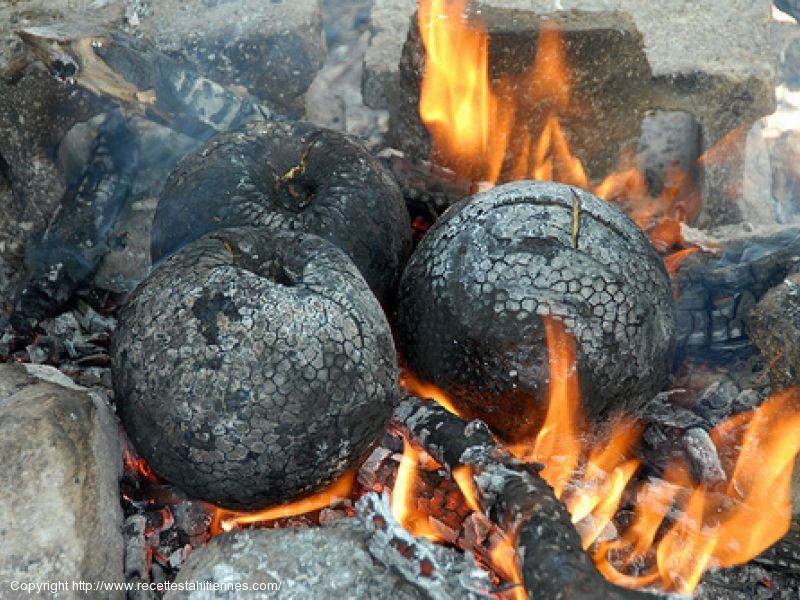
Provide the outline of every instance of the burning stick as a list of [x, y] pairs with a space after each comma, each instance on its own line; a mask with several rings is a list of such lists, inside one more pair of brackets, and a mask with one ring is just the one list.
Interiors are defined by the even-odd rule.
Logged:
[[393, 428], [429, 454], [451, 474], [462, 473], [464, 467], [473, 469], [477, 502], [489, 519], [515, 541], [516, 556], [521, 560], [521, 578], [529, 597], [638, 598], [644, 594], [619, 588], [606, 581], [595, 568], [590, 558], [582, 549], [580, 539], [563, 504], [557, 500], [551, 488], [539, 475], [540, 465], [518, 461], [496, 444], [486, 425], [479, 421], [468, 422], [450, 413], [434, 402], [408, 396], [396, 409], [392, 423]]

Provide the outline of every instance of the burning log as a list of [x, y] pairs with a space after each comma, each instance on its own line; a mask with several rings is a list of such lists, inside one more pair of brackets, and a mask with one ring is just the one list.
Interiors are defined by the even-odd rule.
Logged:
[[306, 231], [319, 235], [343, 249], [353, 260], [382, 303], [389, 303], [401, 268], [410, 249], [410, 224], [399, 190], [383, 167], [359, 144], [340, 133], [302, 123], [273, 121], [253, 124], [234, 132], [221, 134], [183, 160], [167, 182], [154, 218], [152, 252], [154, 263], [207, 232], [229, 226], [267, 226]]
[[488, 428], [479, 421], [468, 422], [449, 412], [435, 402], [409, 397], [398, 404], [391, 424], [409, 440], [427, 452], [452, 474], [462, 467], [474, 468], [474, 482], [480, 507], [490, 520], [515, 541], [515, 549], [520, 562], [522, 580], [530, 597], [601, 598], [636, 598], [644, 595], [617, 587], [607, 582], [595, 568], [588, 554], [582, 549], [581, 541], [565, 507], [555, 496], [552, 489], [538, 474], [541, 466], [517, 461], [496, 444]]
[[314, 235], [271, 230], [242, 228], [218, 231], [192, 243], [163, 262], [136, 290], [121, 313], [112, 348], [116, 402], [128, 435], [141, 454], [158, 473], [193, 496], [231, 509], [252, 509], [289, 501], [327, 485], [359, 461], [384, 431], [396, 396], [396, 359], [390, 331], [381, 308], [357, 270], [341, 251]]
[[397, 328], [409, 367], [418, 378], [432, 383], [457, 399], [455, 409], [486, 421], [499, 436], [520, 435], [537, 427], [543, 405], [542, 385], [547, 381], [544, 316], [560, 318], [576, 339], [578, 350], [578, 373], [590, 416], [598, 416], [624, 405], [630, 408], [645, 403], [665, 385], [671, 368], [674, 343], [674, 306], [664, 265], [640, 230], [613, 206], [575, 188], [544, 182], [521, 182], [499, 186], [453, 208], [430, 230], [413, 255], [401, 280]]

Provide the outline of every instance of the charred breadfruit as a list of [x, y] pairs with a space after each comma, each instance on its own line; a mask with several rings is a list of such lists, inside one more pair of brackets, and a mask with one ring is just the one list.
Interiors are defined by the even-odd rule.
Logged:
[[266, 226], [306, 231], [327, 239], [349, 255], [382, 303], [388, 304], [411, 246], [409, 218], [399, 189], [386, 170], [357, 142], [343, 134], [304, 123], [269, 121], [249, 124], [239, 130], [219, 134], [180, 163], [165, 185], [154, 218], [152, 237], [153, 262], [171, 254], [185, 244], [213, 230], [234, 226]]
[[390, 330], [382, 310], [360, 273], [343, 252], [312, 234], [237, 227], [207, 234], [164, 261], [135, 291], [121, 313], [112, 351], [115, 393], [123, 425], [138, 451], [162, 476], [195, 497], [232, 509], [251, 509], [295, 499], [322, 487], [357, 463], [384, 432], [396, 398], [396, 357]]
[[668, 277], [661, 260], [639, 228], [615, 207], [584, 191], [560, 184], [524, 181], [500, 186], [454, 205], [431, 229], [411, 257], [400, 283], [398, 302], [398, 333], [407, 363], [416, 376], [443, 388], [466, 415], [483, 419], [499, 434], [509, 439], [538, 427], [545, 405], [543, 393], [549, 378], [543, 317], [559, 318], [575, 338], [583, 405], [590, 416], [600, 416], [616, 408], [632, 408], [648, 400], [668, 382], [675, 344], [675, 310]]

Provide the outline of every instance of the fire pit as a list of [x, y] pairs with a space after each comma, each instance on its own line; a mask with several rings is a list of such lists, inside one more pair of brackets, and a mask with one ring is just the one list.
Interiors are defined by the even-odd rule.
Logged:
[[135, 598], [184, 598], [196, 593], [425, 598], [632, 598], [675, 593], [703, 598], [796, 597], [800, 590], [800, 345], [800, 222], [798, 24], [764, 0], [655, 3], [637, 0], [305, 0], [295, 2], [111, 0], [86, 4], [55, 0], [42, 12], [33, 2], [0, 7], [0, 106], [0, 362], [0, 456], [13, 475], [0, 494], [5, 560], [0, 559], [0, 597], [8, 586], [127, 584]]

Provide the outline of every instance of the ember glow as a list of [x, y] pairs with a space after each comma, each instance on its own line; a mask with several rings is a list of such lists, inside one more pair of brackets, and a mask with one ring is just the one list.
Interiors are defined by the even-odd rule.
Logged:
[[284, 518], [306, 514], [332, 505], [351, 496], [356, 474], [355, 470], [346, 473], [327, 487], [314, 494], [293, 502], [256, 511], [234, 511], [213, 507], [213, 516], [210, 535], [214, 536], [247, 525], [257, 525]]
[[[571, 108], [572, 92], [570, 69], [561, 32], [549, 21], [542, 21], [536, 55], [531, 65], [521, 73], [490, 80], [488, 58], [488, 33], [476, 18], [468, 18], [465, 0], [419, 0], [418, 25], [426, 56], [424, 72], [420, 88], [419, 116], [431, 135], [433, 160], [474, 181], [494, 184], [526, 178], [561, 182], [586, 189], [607, 200], [620, 203], [629, 215], [649, 236], [659, 250], [665, 252], [681, 245], [680, 224], [692, 220], [700, 210], [699, 196], [691, 177], [673, 165], [666, 174], [663, 188], [657, 197], [651, 197], [642, 167], [631, 156], [620, 157], [617, 170], [598, 182], [591, 182], [581, 161], [573, 153], [560, 119]], [[528, 116], [542, 114], [540, 126], [532, 130]]]
[[[614, 419], [604, 434], [596, 435], [582, 416], [573, 339], [559, 320], [545, 319], [550, 375], [547, 412], [539, 432], [528, 441], [508, 446], [519, 459], [546, 464], [541, 474], [568, 509], [585, 548], [590, 552], [600, 572], [613, 583], [630, 588], [653, 587], [687, 594], [692, 592], [707, 569], [746, 563], [780, 539], [789, 530], [791, 515], [791, 479], [793, 464], [800, 450], [800, 390], [794, 389], [772, 395], [756, 410], [732, 417], [710, 432], [726, 472], [726, 480], [717, 485], [699, 484], [692, 479], [688, 465], [678, 462], [668, 465], [660, 479], [650, 478], [638, 483], [635, 478], [641, 464], [634, 452], [643, 432], [640, 424], [628, 418]], [[491, 553], [492, 567], [511, 583], [521, 581], [512, 539], [496, 545]], [[633, 518], [624, 528], [613, 520], [621, 508], [629, 508], [626, 498], [633, 498]], [[519, 586], [513, 593], [522, 598]]]

